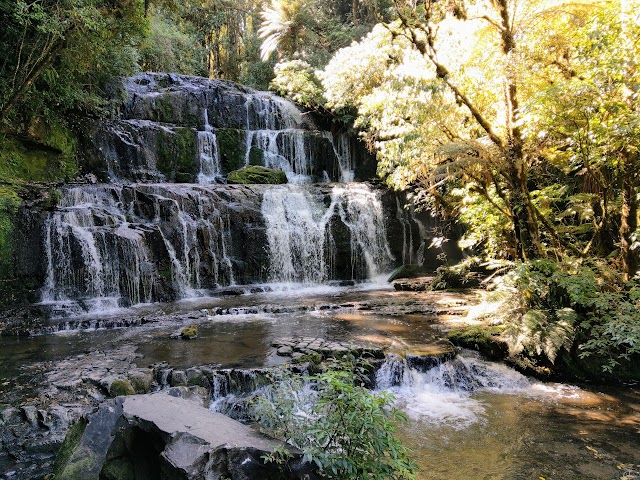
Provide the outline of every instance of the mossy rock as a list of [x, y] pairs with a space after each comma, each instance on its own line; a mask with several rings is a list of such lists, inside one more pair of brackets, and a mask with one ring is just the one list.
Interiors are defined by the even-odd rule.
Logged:
[[285, 172], [255, 165], [252, 165], [242, 169], [230, 172], [227, 178], [227, 183], [232, 184], [285, 184], [288, 182]]
[[246, 141], [246, 132], [238, 129], [225, 128], [216, 130], [216, 136], [219, 152], [221, 165], [224, 171], [229, 172], [239, 169], [245, 166]]
[[134, 372], [129, 375], [128, 379], [132, 386], [136, 394], [144, 394], [150, 392], [153, 381], [153, 373], [150, 369], [149, 371], [144, 371]]
[[109, 388], [109, 392], [111, 396], [115, 397], [120, 396], [134, 395], [136, 393], [134, 388], [130, 381], [126, 379], [115, 379], [111, 384]]
[[465, 327], [451, 331], [448, 335], [448, 339], [455, 345], [465, 348], [476, 350], [488, 358], [494, 360], [501, 360], [507, 357], [509, 351], [506, 342], [499, 337], [504, 330], [504, 326], [481, 326], [471, 326]]
[[249, 151], [249, 163], [250, 165], [254, 165], [263, 166], [264, 164], [264, 151], [261, 149], [257, 147], [251, 147]]
[[68, 431], [63, 443], [59, 450], [55, 459], [53, 478], [56, 479], [61, 479], [60, 475], [68, 464], [74, 451], [78, 445], [87, 425], [87, 420], [84, 418], [80, 418]]
[[291, 362], [296, 364], [300, 363], [309, 363], [317, 367], [324, 360], [321, 354], [317, 352], [312, 352], [303, 355], [299, 357], [294, 357]]
[[157, 168], [161, 172], [170, 180], [182, 183], [190, 183], [194, 181], [199, 169], [199, 165], [196, 156], [196, 135], [195, 131], [189, 128], [175, 128], [171, 130], [159, 130], [156, 142], [157, 162]]
[[198, 327], [195, 325], [192, 325], [185, 327], [181, 330], [180, 335], [181, 339], [189, 340], [197, 338], [198, 334]]

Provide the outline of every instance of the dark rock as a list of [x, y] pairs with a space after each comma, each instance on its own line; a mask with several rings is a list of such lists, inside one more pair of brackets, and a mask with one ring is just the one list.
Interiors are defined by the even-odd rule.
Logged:
[[398, 279], [412, 278], [423, 277], [428, 273], [433, 273], [421, 265], [409, 264], [405, 264], [396, 269], [390, 276], [387, 281], [392, 282]]
[[[302, 462], [302, 453], [278, 441], [265, 436], [221, 414], [214, 414], [192, 402], [162, 394], [154, 394], [121, 398], [107, 402], [90, 419], [82, 434], [71, 451], [57, 461], [56, 479], [73, 480], [121, 480], [127, 478], [170, 478], [174, 480], [195, 480], [226, 477], [235, 480], [255, 480], [318, 479], [313, 466]], [[265, 463], [262, 456], [273, 453], [276, 448], [288, 450], [292, 455], [283, 466], [273, 463]]]
[[182, 370], [173, 370], [170, 375], [169, 383], [172, 387], [179, 386], [187, 386], [188, 380], [186, 373]]

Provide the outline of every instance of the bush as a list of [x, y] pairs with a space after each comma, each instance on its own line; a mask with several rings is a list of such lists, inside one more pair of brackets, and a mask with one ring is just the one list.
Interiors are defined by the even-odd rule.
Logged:
[[382, 480], [399, 479], [412, 479], [416, 467], [408, 458], [408, 451], [393, 435], [396, 421], [406, 421], [404, 415], [393, 407], [393, 396], [385, 392], [372, 392], [363, 386], [364, 370], [354, 369], [352, 362], [334, 364], [333, 368], [317, 375], [305, 377], [282, 370], [273, 376], [274, 383], [263, 396], [255, 401], [255, 418], [263, 432], [279, 438], [304, 451], [306, 461], [314, 462], [326, 478], [344, 480], [365, 478]]
[[510, 304], [510, 310], [505, 337], [509, 340], [512, 354], [526, 351], [533, 355], [544, 356], [553, 364], [560, 350], [569, 352], [575, 347], [580, 358], [599, 357], [602, 371], [610, 373], [627, 363], [632, 356], [640, 354], [640, 278], [624, 284], [613, 270], [604, 263], [583, 261], [572, 259], [560, 262], [545, 259], [521, 263], [505, 277], [504, 282], [507, 287], [515, 288], [516, 295]]

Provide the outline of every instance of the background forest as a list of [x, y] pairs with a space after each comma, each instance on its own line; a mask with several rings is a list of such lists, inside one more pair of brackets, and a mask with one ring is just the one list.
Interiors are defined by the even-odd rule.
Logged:
[[486, 331], [508, 338], [511, 353], [540, 373], [560, 364], [593, 373], [612, 372], [620, 378], [634, 377], [632, 357], [640, 353], [640, 282], [638, 278], [638, 188], [640, 184], [640, 71], [640, 2], [636, 0], [427, 0], [423, 2], [380, 0], [185, 0], [0, 0], [0, 50], [0, 252], [5, 259], [10, 246], [11, 218], [29, 182], [58, 182], [86, 173], [78, 171], [76, 153], [86, 117], [108, 117], [117, 106], [103, 100], [114, 90], [112, 78], [140, 71], [165, 71], [227, 79], [262, 89], [269, 88], [356, 131], [379, 159], [379, 174], [391, 188], [408, 189], [418, 205], [463, 227], [462, 245], [470, 254], [464, 264], [440, 268], [437, 286], [452, 287], [473, 280], [479, 271], [497, 274], [484, 283], [494, 293], [495, 309], [486, 315], [499, 326]]

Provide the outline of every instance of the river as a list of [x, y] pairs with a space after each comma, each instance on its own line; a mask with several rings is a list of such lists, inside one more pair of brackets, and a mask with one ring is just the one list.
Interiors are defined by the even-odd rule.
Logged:
[[[128, 315], [141, 315], [154, 320], [138, 327], [107, 329], [72, 330], [30, 337], [0, 337], [0, 405], [18, 405], [39, 394], [50, 372], [63, 362], [99, 351], [115, 357], [123, 346], [133, 347], [138, 368], [163, 362], [177, 369], [208, 364], [223, 368], [249, 368], [275, 365], [287, 360], [275, 354], [272, 343], [280, 338], [305, 337], [378, 345], [399, 356], [387, 363], [378, 374], [378, 388], [388, 388], [397, 396], [397, 406], [408, 414], [409, 422], [399, 428], [399, 437], [413, 450], [412, 456], [420, 468], [417, 479], [622, 479], [625, 472], [637, 475], [640, 456], [640, 393], [637, 387], [600, 387], [542, 383], [525, 377], [503, 365], [482, 360], [473, 352], [462, 352], [457, 357], [423, 373], [407, 368], [399, 359], [405, 352], [435, 352], [448, 348], [442, 334], [447, 322], [463, 313], [464, 294], [439, 294], [431, 292], [399, 292], [372, 284], [361, 286], [286, 290], [219, 297], [201, 297], [174, 303], [140, 307], [141, 311], [126, 310]], [[182, 326], [193, 323], [199, 326], [199, 338], [189, 341], [170, 338]], [[401, 380], [393, 386], [387, 370], [395, 368]], [[110, 315], [123, 315], [124, 310]]]

